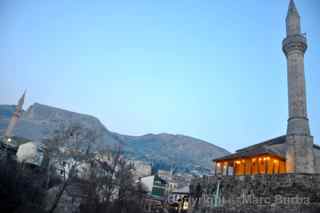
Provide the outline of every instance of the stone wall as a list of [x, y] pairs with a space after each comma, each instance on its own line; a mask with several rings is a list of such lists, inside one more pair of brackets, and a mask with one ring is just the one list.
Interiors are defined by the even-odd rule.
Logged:
[[289, 146], [288, 145], [288, 150], [286, 156], [286, 162], [287, 172], [292, 173], [308, 173], [312, 174], [315, 173], [314, 158], [313, 137], [311, 136], [299, 135], [287, 135], [286, 142]]
[[[279, 175], [266, 175], [244, 176], [227, 176], [220, 178], [216, 176], [206, 177], [193, 180], [190, 186], [191, 198], [191, 207], [190, 212], [198, 213], [229, 212], [279, 212], [283, 213], [298, 212], [308, 213], [315, 212], [320, 212], [320, 175], [300, 174], [283, 174]], [[220, 182], [220, 190], [217, 203], [215, 197], [217, 190], [218, 182]]]
[[315, 160], [314, 165], [315, 169], [315, 173], [319, 173], [320, 175], [320, 150], [319, 148], [315, 148], [313, 149], [314, 155], [314, 162]]

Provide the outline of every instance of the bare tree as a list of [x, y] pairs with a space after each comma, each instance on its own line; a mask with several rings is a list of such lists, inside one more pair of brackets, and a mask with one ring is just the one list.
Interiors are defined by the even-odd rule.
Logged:
[[73, 179], [79, 176], [79, 170], [80, 172], [87, 161], [92, 157], [91, 152], [91, 144], [97, 139], [98, 135], [93, 131], [82, 127], [78, 124], [72, 124], [67, 127], [62, 126], [59, 130], [55, 132], [54, 137], [50, 139], [46, 142], [46, 150], [49, 161], [48, 166], [48, 180], [53, 175], [51, 171], [55, 171], [59, 173], [61, 178], [60, 178], [62, 182], [59, 187], [58, 191], [50, 208], [48, 212], [53, 213], [57, 207], [62, 196], [66, 189], [71, 183]]
[[110, 204], [115, 195], [116, 185], [116, 175], [121, 159], [121, 149], [122, 148], [118, 147], [113, 151], [109, 150], [105, 150], [99, 153], [99, 157], [96, 160], [100, 172], [99, 183], [101, 193], [102, 197], [102, 205], [108, 207]]
[[82, 204], [81, 213], [106, 212], [126, 213], [133, 212], [138, 213], [138, 210], [143, 203], [142, 201], [146, 191], [142, 186], [135, 184], [132, 173], [133, 165], [127, 163], [127, 161], [123, 158], [120, 147], [116, 147], [114, 150], [104, 150], [97, 153], [94, 159], [91, 163], [91, 176], [87, 183], [86, 190], [88, 193], [87, 199]]
[[109, 209], [112, 203], [116, 196], [117, 188], [117, 184], [116, 175], [118, 171], [119, 167], [119, 163], [121, 160], [121, 152], [119, 146], [115, 149], [104, 149], [99, 151], [95, 153], [93, 158], [90, 159], [88, 175], [87, 183], [84, 187], [84, 191], [87, 193], [87, 197], [83, 201], [81, 206], [81, 212], [100, 212], [104, 210]]

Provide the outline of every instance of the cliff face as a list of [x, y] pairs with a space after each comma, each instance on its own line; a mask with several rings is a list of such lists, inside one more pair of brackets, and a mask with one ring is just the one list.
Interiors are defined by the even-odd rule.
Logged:
[[[109, 131], [98, 119], [92, 116], [77, 113], [53, 107], [35, 103], [26, 111], [24, 111], [14, 131], [14, 135], [34, 140], [41, 141], [42, 139], [52, 137], [54, 131], [59, 129], [62, 125], [67, 126], [76, 123], [89, 130], [94, 130], [99, 136], [96, 141], [92, 141], [94, 147], [97, 149], [117, 144], [121, 144], [128, 158], [142, 160], [162, 168], [163, 167], [174, 167], [179, 170], [189, 171], [191, 170], [204, 171], [211, 168], [211, 159], [228, 154], [227, 151], [210, 143], [190, 137], [181, 135], [163, 134], [149, 134], [141, 136], [128, 136]], [[0, 105], [0, 133], [2, 135], [10, 119], [11, 114], [14, 112], [15, 106], [5, 105]]]

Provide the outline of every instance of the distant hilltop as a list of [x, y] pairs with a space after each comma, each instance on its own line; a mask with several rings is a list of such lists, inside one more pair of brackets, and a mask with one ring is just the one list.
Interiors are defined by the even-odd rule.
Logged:
[[[165, 169], [175, 168], [176, 170], [184, 172], [190, 172], [202, 174], [210, 171], [212, 167], [211, 163], [213, 158], [219, 158], [230, 153], [222, 148], [202, 140], [182, 135], [176, 135], [164, 133], [162, 134], [149, 134], [141, 136], [132, 136], [124, 135], [109, 131], [98, 119], [93, 116], [73, 112], [37, 103], [35, 103], [28, 108], [27, 111], [23, 111], [21, 116], [14, 131], [14, 135], [20, 137], [27, 138], [31, 140], [40, 141], [45, 138], [50, 138], [55, 130], [58, 130], [61, 125], [69, 126], [72, 123], [77, 123], [83, 127], [94, 130], [99, 136], [95, 141], [92, 141], [92, 147], [98, 149], [117, 144], [121, 145], [126, 156], [130, 159], [143, 161], [149, 163], [158, 168]], [[15, 105], [0, 105], [0, 135], [3, 134], [15, 109]]]

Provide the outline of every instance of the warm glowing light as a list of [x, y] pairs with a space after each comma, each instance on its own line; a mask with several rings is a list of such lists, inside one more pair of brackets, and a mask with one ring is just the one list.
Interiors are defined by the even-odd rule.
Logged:
[[183, 207], [184, 210], [187, 210], [189, 205], [188, 206], [188, 202], [184, 202]]
[[244, 175], [267, 174], [278, 174], [287, 172], [286, 161], [279, 158], [275, 156], [264, 154], [265, 155], [260, 155], [252, 156], [249, 158], [237, 158], [233, 160], [216, 162], [216, 166], [218, 171], [223, 171], [223, 173], [227, 173], [226, 167], [227, 169], [230, 165], [233, 169], [233, 174], [237, 176], [240, 175]]

